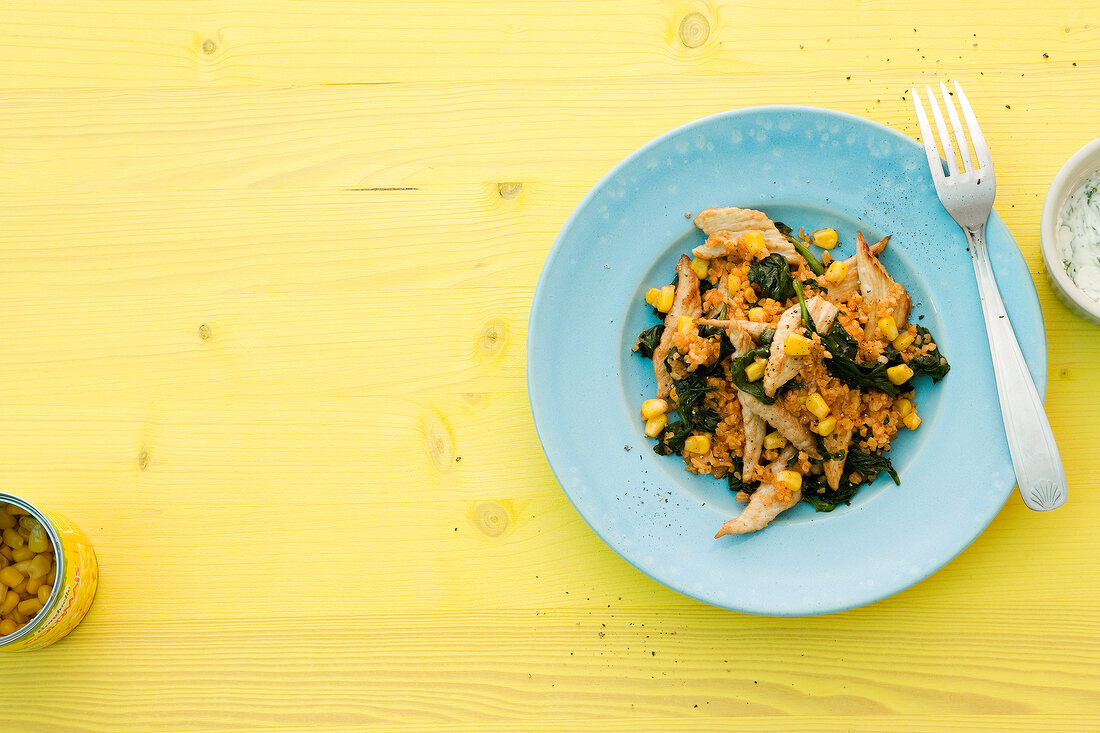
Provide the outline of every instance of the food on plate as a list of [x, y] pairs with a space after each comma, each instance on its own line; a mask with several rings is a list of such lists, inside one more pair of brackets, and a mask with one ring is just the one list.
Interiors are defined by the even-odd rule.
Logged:
[[1058, 218], [1057, 237], [1066, 273], [1083, 292], [1094, 300], [1100, 301], [1100, 195], [1096, 195], [1100, 187], [1100, 174], [1096, 174], [1077, 187], [1064, 202]]
[[[917, 430], [921, 421], [913, 398], [915, 378], [925, 374], [938, 382], [951, 369], [929, 331], [910, 320], [912, 302], [904, 287], [893, 279], [878, 257], [888, 243], [889, 236], [870, 246], [858, 232], [854, 256], [833, 260], [830, 252], [840, 241], [835, 229], [796, 233], [759, 211], [731, 207], [701, 211], [694, 222], [707, 236], [706, 243], [679, 257], [673, 282], [647, 290], [646, 301], [662, 321], [640, 333], [633, 350], [652, 360], [657, 389], [639, 408], [646, 436], [656, 439], [654, 450], [661, 455], [680, 455], [688, 471], [723, 479], [747, 507], [721, 527], [715, 537], [756, 531], [802, 500], [825, 512], [850, 502], [860, 487], [884, 473], [901, 483], [886, 454], [900, 429]], [[819, 257], [809, 247], [825, 249]]]
[[2, 504], [0, 508], [0, 598], [0, 637], [15, 633], [37, 615], [49, 599], [56, 576], [53, 548], [45, 528], [33, 517], [25, 513], [14, 504]]

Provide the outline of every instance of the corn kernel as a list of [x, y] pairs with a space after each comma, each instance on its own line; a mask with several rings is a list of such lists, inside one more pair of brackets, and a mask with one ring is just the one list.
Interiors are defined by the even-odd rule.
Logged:
[[22, 575], [26, 575], [31, 563], [30, 559], [29, 560], [21, 561], [15, 563], [11, 566]]
[[744, 241], [750, 255], [755, 255], [763, 249], [765, 245], [765, 241], [763, 233], [759, 231], [749, 231], [744, 236]]
[[27, 573], [28, 577], [33, 578], [43, 578], [50, 570], [52, 563], [52, 556], [48, 553], [43, 553], [36, 555], [31, 561]]
[[747, 316], [750, 321], [758, 323], [763, 323], [767, 321], [767, 315], [762, 307], [754, 307], [749, 309]]
[[28, 540], [28, 548], [35, 553], [45, 552], [50, 549], [50, 542], [46, 530], [40, 526], [31, 530], [31, 534]]
[[912, 411], [903, 418], [903, 423], [909, 430], [915, 430], [918, 428], [922, 421], [915, 411]]
[[12, 560], [18, 562], [31, 559], [37, 554], [28, 547], [24, 546], [17, 549], [13, 550], [12, 555], [13, 555]]
[[13, 591], [9, 591], [0, 605], [0, 614], [7, 615], [12, 612], [20, 601], [19, 594]]
[[38, 588], [37, 597], [44, 607], [52, 593], [52, 586], [44, 584]]
[[5, 619], [0, 622], [0, 636], [8, 636], [18, 630], [18, 627], [13, 619]]
[[812, 341], [801, 334], [795, 333], [790, 333], [784, 341], [784, 351], [787, 355], [794, 356], [804, 356], [809, 354], [812, 343]]
[[690, 267], [694, 274], [701, 279], [706, 278], [709, 270], [709, 260], [707, 260], [696, 257], [690, 262]]
[[661, 293], [661, 290], [657, 288], [650, 288], [646, 293], [645, 297], [646, 303], [652, 306], [656, 305]]
[[744, 369], [746, 377], [749, 381], [756, 381], [762, 378], [766, 368], [767, 360], [762, 358], [757, 358], [754, 362]]
[[750, 283], [746, 283], [742, 290], [745, 301], [750, 304], [754, 304], [759, 300], [756, 292]]
[[20, 602], [17, 606], [17, 611], [32, 619], [42, 608], [42, 604], [35, 598], [30, 598]]
[[820, 230], [814, 231], [812, 235], [814, 244], [824, 249], [831, 249], [837, 245], [838, 241], [838, 235], [834, 228]]
[[886, 370], [888, 380], [895, 385], [901, 385], [913, 377], [914, 371], [906, 364], [898, 364]]
[[766, 435], [763, 442], [764, 448], [768, 450], [775, 450], [784, 447], [787, 443], [787, 439], [781, 434], [777, 430]]
[[14, 504], [10, 503], [6, 505], [5, 512], [10, 515], [21, 515], [27, 513], [22, 509]]
[[913, 405], [910, 400], [903, 398], [899, 398], [894, 401], [893, 405], [898, 414], [902, 419], [913, 411]]
[[36, 595], [38, 590], [43, 584], [43, 578], [38, 578], [28, 577], [26, 584], [26, 592], [32, 595]]
[[49, 572], [45, 578], [46, 583], [53, 584], [56, 578], [56, 574], [57, 568], [56, 564], [53, 564]]
[[13, 550], [21, 548], [25, 544], [25, 540], [14, 528], [7, 528], [3, 530], [3, 540], [6, 545], [10, 546]]
[[25, 580], [19, 584], [11, 589], [11, 592], [21, 597], [26, 591], [27, 580]]
[[838, 260], [831, 263], [824, 274], [823, 279], [832, 284], [839, 284], [847, 277], [849, 269], [848, 265], [843, 261]]
[[805, 405], [806, 409], [814, 415], [820, 420], [828, 416], [830, 412], [829, 407], [820, 393], [814, 392], [807, 396]]
[[665, 399], [657, 398], [647, 400], [643, 402], [640, 413], [642, 418], [647, 421], [653, 418], [668, 412], [670, 405]]
[[682, 334], [689, 334], [693, 330], [695, 323], [693, 317], [682, 315], [677, 318], [677, 331]]
[[0, 513], [0, 530], [15, 527], [17, 521], [15, 517], [4, 512]]
[[829, 436], [835, 431], [837, 423], [837, 418], [831, 415], [821, 420], [820, 419], [817, 429], [817, 433], [822, 436]]
[[707, 435], [691, 435], [685, 441], [685, 450], [691, 453], [701, 454], [705, 454], [710, 451], [711, 443], [711, 438]]
[[742, 283], [741, 278], [734, 274], [730, 274], [727, 279], [727, 285], [728, 289], [733, 290], [739, 289]]
[[0, 556], [2, 556], [6, 559], [10, 561], [12, 560], [12, 555], [13, 553], [12, 548], [6, 545], [0, 545]]
[[17, 533], [25, 539], [23, 540], [29, 539], [30, 534], [30, 530], [24, 527], [20, 526], [15, 529]]
[[802, 480], [801, 474], [790, 470], [781, 470], [778, 475], [778, 482], [783, 484], [790, 491], [797, 491], [801, 488]]
[[667, 313], [671, 309], [674, 302], [675, 290], [674, 286], [670, 285], [665, 285], [660, 291], [659, 297], [657, 299], [656, 306], [657, 310], [663, 313]]
[[10, 566], [0, 571], [0, 581], [10, 588], [14, 588], [23, 582], [25, 576], [14, 567]]
[[878, 327], [888, 341], [894, 341], [898, 336], [898, 330], [895, 319], [890, 315], [878, 320]]
[[667, 424], [667, 415], [662, 414], [648, 420], [645, 424], [644, 432], [647, 437], [654, 438], [658, 437], [664, 429]]
[[906, 331], [899, 334], [893, 341], [892, 345], [899, 351], [903, 351], [911, 345], [915, 338], [915, 334], [910, 331]]
[[21, 614], [16, 607], [11, 613], [10, 616], [17, 624], [21, 626], [26, 623], [28, 619], [25, 614]]

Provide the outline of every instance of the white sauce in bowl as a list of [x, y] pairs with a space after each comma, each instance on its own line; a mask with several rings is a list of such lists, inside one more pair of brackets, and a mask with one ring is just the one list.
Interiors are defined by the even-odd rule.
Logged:
[[1066, 198], [1059, 215], [1057, 229], [1057, 242], [1067, 274], [1084, 293], [1100, 303], [1100, 173], [1096, 173], [1081, 184]]

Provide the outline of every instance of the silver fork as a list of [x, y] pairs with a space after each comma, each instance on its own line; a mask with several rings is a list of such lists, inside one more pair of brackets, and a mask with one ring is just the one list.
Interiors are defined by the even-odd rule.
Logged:
[[[912, 92], [922, 138], [938, 197], [945, 209], [961, 227], [969, 244], [987, 334], [1003, 421], [1013, 466], [1022, 498], [1029, 508], [1039, 511], [1055, 509], [1065, 503], [1068, 491], [1065, 473], [1048, 420], [1014, 333], [996, 284], [986, 248], [985, 229], [995, 196], [995, 177], [989, 150], [972, 109], [957, 80], [954, 87], [973, 145], [978, 167], [972, 161], [958, 113], [945, 85], [941, 81], [940, 90], [954, 134], [954, 149], [938, 104], [931, 88], [926, 86], [929, 104], [935, 121], [948, 170], [946, 177], [935, 138], [916, 88]], [[964, 164], [960, 171], [956, 160], [955, 149]]]

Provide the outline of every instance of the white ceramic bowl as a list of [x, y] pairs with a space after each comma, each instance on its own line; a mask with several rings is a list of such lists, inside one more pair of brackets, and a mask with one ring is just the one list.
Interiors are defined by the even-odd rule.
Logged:
[[1041, 249], [1047, 275], [1059, 297], [1077, 314], [1100, 325], [1100, 304], [1085, 294], [1067, 274], [1063, 256], [1057, 241], [1058, 219], [1066, 198], [1084, 181], [1100, 171], [1100, 137], [1081, 148], [1064, 164], [1054, 178], [1048, 190], [1043, 206], [1040, 225]]

